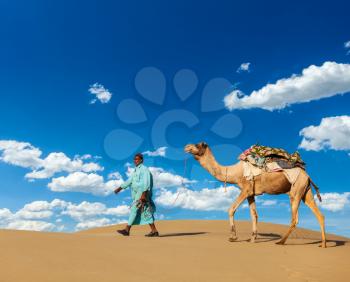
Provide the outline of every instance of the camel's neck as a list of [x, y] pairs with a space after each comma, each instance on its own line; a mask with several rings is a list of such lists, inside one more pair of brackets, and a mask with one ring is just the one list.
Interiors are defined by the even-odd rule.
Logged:
[[235, 184], [239, 181], [241, 174], [242, 176], [242, 171], [241, 164], [239, 163], [227, 166], [223, 166], [218, 163], [212, 153], [210, 149], [208, 148], [204, 155], [199, 158], [198, 160], [201, 165], [212, 175], [218, 180], [223, 182], [227, 181], [229, 183]]

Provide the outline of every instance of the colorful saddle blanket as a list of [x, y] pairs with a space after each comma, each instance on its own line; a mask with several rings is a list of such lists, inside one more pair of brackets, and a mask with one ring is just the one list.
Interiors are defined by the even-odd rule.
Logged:
[[281, 168], [288, 169], [292, 168], [297, 167], [305, 168], [305, 162], [301, 158], [300, 154], [296, 151], [295, 153], [291, 154], [284, 150], [279, 148], [274, 148], [257, 144], [252, 146], [241, 154], [239, 157], [239, 160], [251, 162], [250, 163], [261, 168], [265, 167], [267, 163], [276, 162]]

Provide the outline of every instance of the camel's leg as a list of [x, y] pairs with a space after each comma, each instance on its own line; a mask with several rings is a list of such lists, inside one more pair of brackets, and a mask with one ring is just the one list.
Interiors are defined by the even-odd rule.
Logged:
[[[293, 202], [293, 198], [290, 194], [289, 196], [290, 202], [291, 209], [292, 208]], [[296, 214], [297, 224], [298, 222], [299, 217], [298, 213], [298, 210], [297, 208]]]
[[237, 198], [235, 202], [234, 202], [229, 210], [229, 215], [231, 231], [231, 236], [229, 239], [229, 241], [233, 242], [233, 241], [237, 240], [236, 231], [234, 220], [234, 215], [236, 211], [241, 204], [247, 197], [247, 193], [243, 192], [241, 192], [239, 196]]
[[305, 203], [312, 211], [316, 217], [320, 225], [322, 237], [322, 244], [319, 246], [325, 248], [326, 248], [326, 243], [325, 226], [324, 217], [323, 215], [316, 204], [312, 193], [311, 188], [306, 192], [306, 193], [304, 197], [303, 196], [303, 200]]
[[291, 224], [287, 232], [286, 233], [276, 244], [284, 244], [290, 234], [295, 228], [298, 222], [298, 210], [300, 203], [301, 199], [300, 197], [296, 197], [290, 196], [291, 198], [291, 203], [292, 215]]
[[250, 209], [250, 213], [252, 221], [252, 233], [251, 237], [250, 242], [254, 243], [257, 236], [257, 223], [258, 217], [256, 209], [256, 205], [254, 196], [250, 196], [247, 198], [249, 205]]

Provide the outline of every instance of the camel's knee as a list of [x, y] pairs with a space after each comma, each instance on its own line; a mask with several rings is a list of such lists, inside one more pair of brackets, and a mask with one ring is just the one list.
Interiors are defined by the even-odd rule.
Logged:
[[230, 208], [228, 212], [228, 214], [230, 218], [234, 216], [234, 209]]
[[321, 229], [324, 229], [325, 223], [325, 216], [321, 214], [319, 217], [319, 222]]
[[256, 221], [258, 219], [258, 215], [256, 211], [252, 211], [251, 215], [253, 219], [254, 218]]
[[320, 214], [320, 219], [323, 224], [325, 221], [325, 216], [322, 214]]
[[291, 223], [291, 227], [293, 228], [296, 227], [297, 223], [298, 225], [298, 218], [294, 218], [296, 219], [292, 219]]

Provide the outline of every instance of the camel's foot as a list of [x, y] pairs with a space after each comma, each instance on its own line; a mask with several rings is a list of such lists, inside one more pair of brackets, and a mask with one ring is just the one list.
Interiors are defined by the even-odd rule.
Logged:
[[285, 240], [280, 240], [278, 241], [274, 244], [280, 245], [284, 245], [285, 244]]
[[231, 236], [228, 240], [230, 241], [228, 242], [233, 242], [237, 241], [238, 237], [236, 236]]
[[326, 242], [325, 241], [323, 242], [318, 246], [322, 248], [327, 248]]
[[251, 243], [255, 243], [256, 237], [252, 236], [248, 241]]
[[255, 243], [255, 241], [257, 237], [257, 232], [253, 232], [250, 239], [249, 238], [249, 242], [254, 243]]

